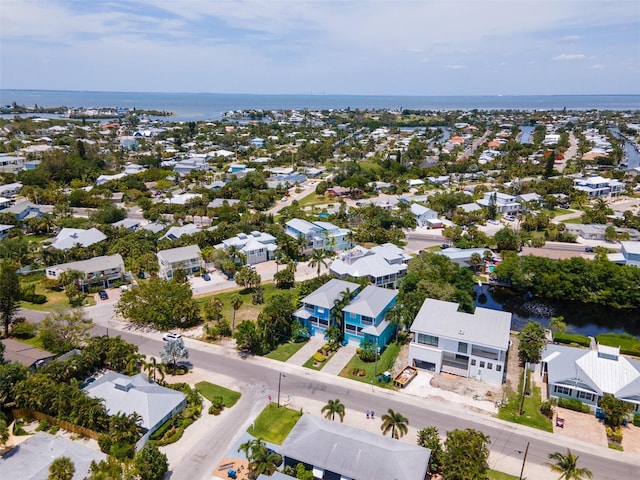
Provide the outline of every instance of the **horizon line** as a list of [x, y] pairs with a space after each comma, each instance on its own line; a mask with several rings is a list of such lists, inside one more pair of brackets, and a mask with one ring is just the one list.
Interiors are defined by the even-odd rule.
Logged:
[[315, 93], [311, 92], [301, 93], [253, 93], [231, 92], [208, 92], [204, 91], [194, 92], [166, 91], [152, 91], [86, 90], [56, 89], [20, 88], [0, 88], [0, 92], [7, 91], [34, 92], [54, 92], [77, 93], [105, 93], [128, 94], [144, 94], [181, 95], [230, 95], [253, 96], [304, 96], [363, 97], [559, 97], [557, 96], [570, 97], [611, 96], [640, 96], [640, 93], [600, 93], [578, 94], [555, 93], [551, 94], [442, 94], [364, 94], [342, 93]]

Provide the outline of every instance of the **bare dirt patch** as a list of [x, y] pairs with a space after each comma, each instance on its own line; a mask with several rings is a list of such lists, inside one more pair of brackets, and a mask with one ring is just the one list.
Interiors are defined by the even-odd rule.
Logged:
[[434, 376], [430, 383], [433, 387], [456, 393], [464, 396], [473, 398], [477, 400], [482, 400], [497, 401], [501, 400], [502, 391], [500, 387], [489, 384], [478, 380], [461, 377], [445, 373]]

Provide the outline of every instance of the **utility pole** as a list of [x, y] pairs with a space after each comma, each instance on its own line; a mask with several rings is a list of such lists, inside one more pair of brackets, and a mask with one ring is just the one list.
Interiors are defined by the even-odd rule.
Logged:
[[529, 449], [530, 442], [527, 442], [527, 445], [525, 450], [524, 455], [523, 461], [519, 478], [519, 480], [523, 480], [523, 474], [526, 460], [528, 452], [528, 447]]

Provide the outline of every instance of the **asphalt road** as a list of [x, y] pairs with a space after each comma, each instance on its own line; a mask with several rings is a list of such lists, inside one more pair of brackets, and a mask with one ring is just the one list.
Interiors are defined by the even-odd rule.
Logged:
[[[362, 411], [372, 409], [381, 414], [390, 408], [400, 412], [409, 419], [409, 424], [418, 427], [435, 426], [442, 432], [453, 429], [475, 428], [490, 436], [492, 453], [520, 460], [528, 442], [530, 442], [526, 464], [543, 465], [549, 453], [569, 448], [580, 457], [580, 466], [590, 469], [597, 480], [619, 480], [637, 478], [635, 473], [640, 463], [638, 456], [618, 452], [502, 421], [439, 402], [433, 402], [404, 394], [377, 388], [346, 379], [263, 358], [241, 357], [237, 352], [186, 338], [190, 354], [189, 361], [192, 365], [212, 372], [234, 378], [243, 394], [243, 405], [224, 421], [224, 426], [215, 432], [206, 432], [204, 438], [195, 443], [180, 463], [172, 465], [174, 478], [199, 478], [209, 472], [212, 465], [225, 454], [232, 443], [247, 427], [247, 413], [256, 411], [257, 402], [263, 402], [266, 395], [276, 396], [279, 373], [286, 373], [282, 390], [294, 397], [312, 398], [324, 402], [330, 398], [340, 398], [347, 408]], [[141, 334], [120, 330], [123, 339], [138, 345], [141, 353], [158, 356], [163, 344], [159, 333]], [[95, 334], [104, 333], [104, 327], [96, 327]]]

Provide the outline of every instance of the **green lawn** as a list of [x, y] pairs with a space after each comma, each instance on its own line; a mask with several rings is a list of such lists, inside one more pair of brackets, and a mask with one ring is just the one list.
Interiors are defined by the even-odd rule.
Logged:
[[16, 338], [14, 337], [13, 339], [39, 349], [45, 350], [45, 349], [39, 336], [37, 335], [34, 337], [26, 339]]
[[488, 473], [488, 479], [491, 480], [518, 480], [519, 477], [517, 476], [510, 475], [505, 473], [493, 470], [489, 470]]
[[599, 344], [615, 347], [620, 347], [622, 353], [633, 355], [640, 356], [640, 338], [627, 334], [605, 333], [607, 334], [598, 335], [596, 338]]
[[586, 336], [578, 334], [574, 334], [563, 332], [554, 332], [553, 337], [554, 341], [561, 343], [579, 345], [587, 347], [590, 345], [590, 339]]
[[207, 399], [211, 401], [218, 396], [223, 398], [223, 403], [225, 408], [230, 408], [234, 406], [241, 397], [241, 393], [226, 388], [221, 386], [210, 383], [210, 382], [203, 381], [197, 383], [195, 386], [198, 391]]
[[295, 343], [289, 342], [280, 345], [273, 351], [264, 356], [268, 358], [280, 361], [285, 362], [295, 354], [299, 350], [307, 343], [303, 342]]
[[523, 414], [518, 416], [519, 405], [522, 396], [518, 393], [522, 391], [523, 373], [521, 374], [517, 393], [512, 393], [509, 395], [505, 406], [501, 408], [497, 415], [500, 419], [528, 426], [549, 432], [553, 432], [552, 421], [540, 413], [539, 408], [542, 401], [540, 387], [534, 386], [530, 396], [525, 396], [523, 406]]
[[[362, 361], [355, 354], [349, 362], [340, 373], [340, 376], [365, 383], [374, 384], [384, 388], [395, 389], [393, 382], [385, 383], [379, 383], [374, 375], [376, 368], [375, 362], [367, 363]], [[398, 355], [400, 351], [400, 344], [392, 343], [387, 346], [378, 359], [377, 366], [377, 376], [386, 371], [391, 371]], [[366, 376], [353, 376], [352, 371], [356, 369], [363, 370], [366, 372]]]
[[300, 411], [287, 408], [282, 406], [278, 408], [277, 404], [273, 402], [266, 406], [250, 427], [246, 431], [256, 438], [280, 445], [285, 439], [295, 425], [302, 414]]

